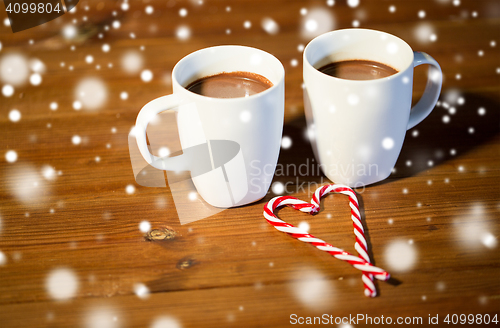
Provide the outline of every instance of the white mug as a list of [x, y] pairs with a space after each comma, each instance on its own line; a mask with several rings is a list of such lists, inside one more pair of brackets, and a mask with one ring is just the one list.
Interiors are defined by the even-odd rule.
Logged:
[[[366, 29], [344, 29], [326, 33], [315, 38], [306, 46], [303, 55], [304, 104], [308, 126], [308, 132], [315, 156], [326, 176], [332, 181], [355, 187], [359, 187], [380, 181], [388, 177], [393, 169], [402, 147], [406, 131], [421, 122], [433, 109], [438, 99], [442, 83], [442, 73], [439, 65], [432, 57], [425, 53], [413, 51], [408, 44], [399, 38], [388, 33]], [[351, 80], [334, 77], [317, 70], [328, 63], [346, 60], [365, 60], [378, 62], [389, 66], [397, 70], [396, 74], [373, 80]], [[429, 64], [429, 76], [424, 94], [417, 104], [411, 109], [414, 67], [423, 64]]]
[[[191, 178], [199, 195], [212, 206], [224, 208], [243, 205], [257, 201], [266, 195], [273, 177], [279, 153], [282, 134], [284, 111], [284, 68], [280, 61], [269, 53], [254, 48], [242, 46], [217, 46], [196, 51], [181, 59], [175, 66], [172, 73], [173, 94], [158, 98], [146, 104], [138, 114], [135, 129], [135, 135], [140, 153], [149, 164], [157, 169], [171, 171], [191, 171]], [[256, 73], [267, 78], [274, 85], [259, 93], [247, 97], [235, 98], [212, 98], [189, 91], [185, 87], [198, 79], [224, 72], [236, 71]], [[183, 152], [180, 156], [162, 158], [152, 155], [146, 141], [146, 127], [155, 115], [167, 110], [174, 110], [178, 112], [177, 121], [180, 142]]]

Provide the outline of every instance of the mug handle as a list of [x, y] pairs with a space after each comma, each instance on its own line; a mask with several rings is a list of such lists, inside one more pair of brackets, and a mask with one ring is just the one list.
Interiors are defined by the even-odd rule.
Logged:
[[442, 72], [440, 66], [436, 60], [435, 60], [429, 55], [423, 52], [414, 52], [414, 59], [413, 63], [414, 67], [424, 64], [429, 64], [428, 77], [426, 88], [421, 98], [411, 110], [407, 128], [409, 130], [418, 124], [430, 114], [436, 104], [440, 94], [442, 83]]
[[173, 170], [177, 169], [169, 166], [169, 158], [164, 159], [153, 155], [149, 151], [146, 139], [146, 128], [150, 121], [158, 114], [167, 110], [177, 110], [178, 107], [182, 102], [179, 96], [175, 94], [170, 94], [170, 95], [159, 97], [149, 102], [140, 110], [136, 120], [135, 131], [135, 135], [139, 151], [148, 164], [160, 170]]

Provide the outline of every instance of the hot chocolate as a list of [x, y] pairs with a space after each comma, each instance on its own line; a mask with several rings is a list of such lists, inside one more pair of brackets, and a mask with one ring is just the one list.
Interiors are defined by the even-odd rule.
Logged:
[[266, 78], [258, 74], [248, 72], [239, 71], [235, 72], [225, 72], [201, 78], [189, 84], [185, 89], [204, 96], [216, 98], [230, 98], [247, 97], [265, 90], [273, 86], [273, 84]]
[[387, 77], [397, 73], [398, 71], [387, 65], [378, 62], [365, 60], [348, 60], [344, 61], [335, 62], [325, 65], [318, 69], [320, 71], [328, 75], [343, 79], [354, 80], [372, 80]]

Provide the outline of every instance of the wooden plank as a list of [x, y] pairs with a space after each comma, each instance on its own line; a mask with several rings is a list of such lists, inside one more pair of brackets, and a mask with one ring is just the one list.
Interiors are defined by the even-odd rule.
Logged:
[[[324, 1], [206, 1], [201, 7], [194, 1], [163, 1], [131, 2], [128, 12], [120, 9], [121, 2], [85, 1], [79, 3], [76, 14], [67, 14], [40, 27], [12, 35], [8, 27], [0, 26], [1, 56], [14, 50], [44, 61], [47, 71], [40, 86], [18, 86], [13, 97], [1, 97], [0, 127], [1, 155], [12, 149], [18, 153], [17, 163], [0, 162], [0, 249], [6, 260], [0, 267], [0, 322], [2, 327], [151, 327], [162, 316], [174, 317], [182, 327], [218, 326], [273, 327], [289, 326], [291, 313], [302, 317], [326, 314], [340, 317], [352, 315], [422, 317], [426, 327], [429, 315], [498, 313], [500, 302], [498, 240], [500, 211], [499, 120], [500, 86], [498, 73], [500, 53], [499, 39], [500, 16], [497, 1], [462, 1], [459, 7], [448, 1], [362, 1], [354, 10], [341, 0], [329, 8]], [[414, 49], [428, 52], [441, 64], [445, 78], [441, 101], [457, 108], [452, 115], [442, 102], [424, 122], [408, 132], [395, 172], [386, 181], [358, 190], [367, 235], [374, 263], [392, 273], [396, 283], [378, 283], [380, 298], [364, 298], [360, 273], [351, 266], [279, 232], [265, 222], [261, 210], [274, 193], [253, 204], [220, 212], [209, 218], [181, 226], [169, 188], [146, 188], [135, 184], [129, 156], [127, 136], [139, 110], [148, 100], [171, 93], [170, 72], [177, 61], [188, 53], [204, 47], [222, 44], [241, 44], [261, 48], [279, 57], [286, 69], [286, 104], [284, 134], [292, 139], [292, 148], [281, 150], [276, 181], [286, 184], [291, 195], [308, 201], [316, 186], [328, 182], [321, 173], [313, 172], [313, 155], [308, 141], [304, 138], [305, 124], [302, 101], [302, 54], [296, 48], [309, 40], [300, 36], [301, 8], [311, 9], [322, 6], [333, 15], [336, 29], [350, 27], [356, 18], [362, 27], [387, 31], [405, 39]], [[277, 215], [292, 224], [309, 223], [312, 234], [354, 253], [354, 239], [346, 197], [332, 194], [323, 200], [321, 213], [313, 216], [282, 208]], [[95, 111], [73, 110], [74, 90], [78, 82], [89, 76], [98, 76], [106, 85], [108, 98], [103, 107]], [[68, 301], [54, 301], [46, 282], [57, 269], [69, 269], [67, 280], [79, 283], [74, 295]], [[138, 52], [155, 77], [149, 84], [142, 82], [138, 73], [128, 75], [121, 67], [122, 56], [131, 49]], [[147, 220], [153, 229], [168, 229], [175, 232], [175, 238], [163, 241], [148, 241], [138, 225]], [[421, 42], [415, 35], [416, 28], [428, 22], [438, 37], [436, 42]], [[75, 19], [80, 38], [71, 43], [61, 37], [61, 28]], [[427, 70], [418, 68], [415, 75], [414, 101], [423, 93]], [[263, 17], [272, 17], [281, 28], [277, 35], [268, 35], [260, 26]], [[416, 260], [405, 262], [412, 253], [400, 252], [399, 267], [388, 252], [406, 245], [415, 252]], [[186, 42], [175, 38], [175, 27], [184, 24], [190, 26], [193, 35]], [[53, 181], [43, 178], [40, 173], [46, 164], [56, 169]], [[151, 294], [144, 300], [136, 295], [137, 284], [144, 284]], [[7, 113], [16, 107], [22, 114], [20, 122], [10, 122]], [[286, 167], [304, 165], [311, 170], [302, 176]], [[464, 104], [453, 103], [451, 91], [464, 98]], [[177, 137], [170, 130], [161, 135], [170, 140]], [[143, 9], [150, 4], [155, 12], [148, 16]], [[76, 134], [83, 139], [78, 146], [71, 142]], [[127, 195], [126, 186], [135, 185], [135, 193]], [[185, 18], [178, 15], [181, 8], [189, 10]], [[95, 58], [91, 65], [84, 61], [88, 54]], [[58, 110], [50, 110], [50, 102], [58, 102]], [[111, 46], [110, 52], [102, 52], [104, 42]], [[128, 100], [119, 99], [122, 91], [128, 92]], [[252, 27], [245, 30], [243, 21], [250, 20]], [[113, 30], [112, 23], [118, 19], [121, 27]], [[418, 11], [425, 10], [425, 19], [418, 18]], [[451, 121], [443, 124], [445, 114]]]

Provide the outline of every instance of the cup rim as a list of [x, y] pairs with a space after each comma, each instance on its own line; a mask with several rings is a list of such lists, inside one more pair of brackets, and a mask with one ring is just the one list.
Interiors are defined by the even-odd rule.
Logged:
[[[280, 60], [275, 56], [268, 52], [254, 47], [239, 45], [217, 45], [219, 46], [206, 47], [192, 52], [185, 56], [176, 63], [172, 71], [172, 83], [178, 86], [182, 92], [186, 92], [189, 96], [199, 100], [210, 101], [235, 102], [251, 99], [257, 99], [263, 97], [272, 92], [284, 81], [285, 72], [284, 67]], [[246, 97], [226, 98], [218, 98], [201, 95], [189, 90], [177, 81], [176, 73], [182, 63], [183, 62], [197, 55], [201, 52], [204, 52], [221, 48], [244, 48], [249, 50], [247, 51], [256, 51], [275, 60], [278, 65], [279, 63], [279, 74], [280, 76], [277, 83], [273, 83], [273, 86], [261, 92]]]
[[[325, 77], [340, 81], [344, 81], [347, 83], [381, 83], [398, 77], [406, 72], [412, 66], [413, 60], [413, 50], [407, 42], [400, 38], [392, 34], [382, 31], [373, 29], [357, 28], [345, 28], [331, 31], [320, 35], [312, 39], [306, 46], [303, 52], [303, 61], [304, 69], [308, 67]], [[412, 58], [409, 63], [405, 68], [400, 70], [396, 73], [386, 77], [370, 80], [357, 80], [345, 79], [332, 76], [324, 73], [315, 68], [309, 61], [307, 57], [307, 51], [311, 48], [313, 43], [318, 42], [318, 40], [329, 37], [333, 34], [341, 33], [349, 31], [366, 31], [371, 33], [375, 32], [381, 34], [383, 34], [396, 39], [406, 45], [411, 52]]]

